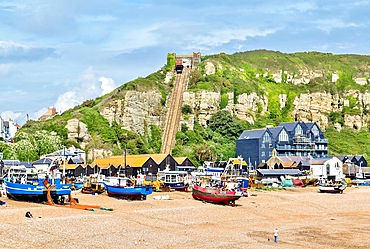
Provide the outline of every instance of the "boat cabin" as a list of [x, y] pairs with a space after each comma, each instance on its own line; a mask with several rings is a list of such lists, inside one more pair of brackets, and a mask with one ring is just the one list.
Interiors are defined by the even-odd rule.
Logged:
[[126, 177], [107, 177], [103, 180], [104, 182], [104, 184], [111, 186], [128, 187], [133, 186], [135, 185], [135, 181], [133, 179]]
[[163, 181], [165, 183], [175, 183], [184, 182], [188, 177], [188, 172], [186, 171], [169, 171], [165, 172], [161, 171], [163, 172], [159, 172], [159, 179]]

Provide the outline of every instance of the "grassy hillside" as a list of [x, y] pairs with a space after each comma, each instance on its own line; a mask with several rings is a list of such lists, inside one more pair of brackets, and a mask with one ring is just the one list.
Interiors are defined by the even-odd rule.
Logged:
[[[254, 125], [222, 113], [216, 113], [208, 128], [203, 128], [196, 121], [194, 130], [188, 130], [186, 126], [182, 127], [176, 138], [176, 144], [172, 155], [187, 156], [195, 162], [214, 159], [225, 159], [235, 156], [235, 141], [243, 129], [259, 128], [284, 122], [294, 121], [291, 115], [294, 98], [304, 92], [324, 91], [341, 94], [344, 90], [355, 89], [363, 92], [368, 88], [357, 84], [353, 81], [353, 77], [362, 77], [369, 78], [370, 64], [370, 57], [359, 55], [338, 55], [314, 52], [286, 54], [281, 52], [262, 50], [256, 50], [228, 55], [223, 53], [216, 55], [204, 56], [198, 70], [191, 72], [188, 91], [196, 92], [202, 90], [218, 91], [222, 93], [220, 109], [227, 105], [227, 93], [233, 91], [236, 99], [239, 94], [255, 92], [260, 95], [268, 94], [268, 113], [262, 115], [260, 109], [256, 114], [257, 119]], [[77, 118], [86, 124], [93, 137], [85, 149], [100, 148], [112, 150], [114, 154], [121, 154], [124, 147], [128, 148], [131, 154], [148, 153], [156, 153], [160, 152], [161, 132], [158, 126], [149, 125], [145, 134], [141, 135], [123, 129], [116, 123], [111, 127], [106, 119], [100, 115], [99, 110], [107, 106], [114, 100], [123, 98], [126, 90], [134, 90], [141, 91], [151, 89], [158, 89], [162, 94], [162, 105], [164, 105], [167, 97], [173, 86], [173, 82], [164, 85], [164, 79], [171, 66], [166, 66], [160, 70], [143, 78], [139, 78], [122, 85], [111, 93], [94, 100], [87, 100], [83, 103], [50, 120], [44, 121], [28, 121], [20, 131], [26, 133], [31, 137], [37, 131], [43, 130], [57, 133], [62, 144], [80, 146], [76, 142], [68, 140], [65, 126], [70, 118]], [[369, 140], [369, 130], [357, 132], [347, 129], [338, 132], [330, 126], [325, 134], [329, 141], [329, 151], [330, 155], [349, 154], [358, 154], [369, 155], [366, 144]], [[284, 72], [298, 76], [303, 72], [314, 71], [322, 75], [303, 85], [290, 84]], [[331, 125], [335, 122], [343, 123], [343, 114], [355, 110], [350, 108], [344, 108], [343, 113], [332, 113], [328, 115]], [[281, 111], [277, 103], [278, 96], [283, 93], [288, 95], [288, 100], [285, 107]], [[207, 60], [217, 65], [215, 74], [205, 75], [205, 67]], [[277, 83], [271, 75], [277, 72], [281, 72], [282, 83]], [[332, 84], [331, 79], [333, 73], [337, 73], [340, 77], [338, 82]], [[169, 63], [174, 61], [169, 58]]]

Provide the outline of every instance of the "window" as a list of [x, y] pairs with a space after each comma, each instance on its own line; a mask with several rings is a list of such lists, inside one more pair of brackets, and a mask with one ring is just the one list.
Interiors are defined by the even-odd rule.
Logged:
[[262, 143], [270, 143], [271, 141], [271, 135], [270, 137], [269, 133], [265, 132], [262, 139]]
[[319, 137], [319, 130], [317, 126], [315, 125], [314, 125], [311, 130], [314, 135], [314, 137]]
[[296, 125], [298, 126], [295, 128], [295, 135], [303, 135], [303, 130], [301, 126], [300, 125]]
[[330, 164], [326, 164], [326, 167], [327, 175], [330, 175]]
[[264, 143], [262, 143], [261, 146], [261, 148], [265, 148], [266, 147]]
[[289, 138], [287, 132], [284, 130], [283, 129], [279, 135], [279, 141], [289, 141]]
[[265, 152], [263, 151], [262, 150], [261, 156], [265, 156]]

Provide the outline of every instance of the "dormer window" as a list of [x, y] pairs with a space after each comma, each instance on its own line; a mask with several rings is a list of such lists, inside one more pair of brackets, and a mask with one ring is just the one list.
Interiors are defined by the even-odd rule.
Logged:
[[298, 126], [295, 128], [295, 135], [303, 135], [303, 130], [301, 126], [300, 125], [296, 125]]
[[318, 137], [319, 135], [319, 130], [317, 126], [315, 125], [314, 125], [311, 130], [314, 135], [314, 137]]
[[279, 141], [289, 141], [289, 138], [287, 132], [284, 130], [283, 129], [279, 135]]
[[267, 133], [264, 133], [262, 141], [264, 143], [271, 143], [271, 139], [270, 135], [266, 132]]

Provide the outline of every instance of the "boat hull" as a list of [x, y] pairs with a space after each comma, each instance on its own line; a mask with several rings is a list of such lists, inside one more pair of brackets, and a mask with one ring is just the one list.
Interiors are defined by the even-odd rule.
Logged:
[[138, 199], [145, 200], [147, 195], [152, 194], [152, 190], [153, 191], [151, 186], [139, 186], [129, 187], [111, 186], [106, 184], [106, 188], [108, 196], [113, 197], [117, 197], [129, 199]]
[[83, 182], [74, 182], [73, 181], [72, 186], [74, 190], [79, 190], [83, 188]]
[[237, 194], [235, 191], [227, 191], [215, 190], [207, 188], [199, 187], [201, 186], [194, 185], [192, 191], [192, 195], [194, 199], [213, 203], [220, 204], [231, 205], [235, 205], [235, 201], [239, 199], [242, 195]]
[[338, 193], [342, 194], [346, 187], [344, 186], [319, 186], [319, 191], [322, 193]]
[[187, 184], [181, 183], [164, 183], [165, 188], [166, 187], [170, 187], [170, 188], [175, 190], [178, 191], [183, 191], [187, 192], [189, 187]]
[[[7, 195], [12, 198], [17, 199], [44, 200], [46, 200], [47, 190], [46, 186], [40, 185], [25, 184], [19, 183], [15, 183], [4, 180]], [[71, 195], [71, 184], [59, 184], [55, 185], [50, 185], [50, 193], [53, 198], [60, 196], [67, 195]]]

